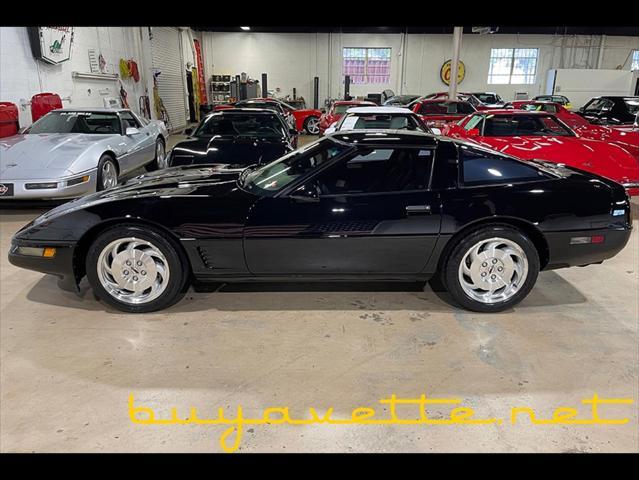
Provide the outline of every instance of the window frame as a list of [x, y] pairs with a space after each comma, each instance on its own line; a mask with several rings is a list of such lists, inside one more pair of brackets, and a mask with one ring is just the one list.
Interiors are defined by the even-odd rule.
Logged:
[[631, 63], [630, 70], [633, 71], [639, 71], [639, 49], [635, 49], [637, 50], [634, 50], [632, 55], [631, 58]]
[[[489, 59], [489, 66], [488, 71], [487, 84], [492, 85], [531, 85], [535, 83], [536, 79], [539, 61], [539, 48], [519, 48], [514, 47], [510, 48], [491, 48], [491, 53]], [[513, 71], [515, 67], [515, 60], [519, 58], [535, 59], [535, 65], [533, 73], [531, 75], [527, 74], [523, 74], [524, 77], [531, 77], [531, 81], [522, 83], [520, 82], [514, 84], [512, 80], [513, 76]], [[508, 81], [504, 83], [499, 83], [494, 81], [495, 77], [505, 77], [507, 74], [499, 74], [491, 73], [493, 66], [493, 60], [503, 59], [506, 58], [510, 58], [510, 66], [508, 76]], [[533, 50], [535, 53], [534, 57], [524, 56], [517, 57], [516, 52], [523, 50]], [[510, 50], [510, 57], [499, 57], [493, 55], [493, 52], [499, 50]], [[521, 76], [518, 73], [517, 76]]]
[[[345, 61], [347, 58], [351, 59], [356, 57], [345, 57], [345, 51], [347, 50], [354, 49], [365, 50], [364, 65], [364, 74], [362, 75], [365, 79], [365, 81], [360, 83], [358, 82], [353, 82], [351, 74], [351, 84], [356, 85], [391, 85], [392, 63], [392, 47], [385, 46], [383, 47], [351, 47], [342, 47], [342, 83], [344, 83], [346, 74], [345, 71]], [[388, 64], [389, 72], [387, 78], [388, 78], [388, 82], [371, 83], [369, 77], [372, 76], [376, 76], [380, 77], [384, 75], [370, 75], [368, 70], [369, 66], [369, 58], [370, 60], [369, 51], [371, 50], [388, 50], [389, 54], [388, 58], [389, 66]]]
[[306, 185], [309, 182], [314, 180], [317, 176], [334, 167], [338, 167], [341, 162], [347, 162], [359, 155], [362, 150], [374, 149], [387, 150], [409, 149], [414, 150], [427, 150], [431, 151], [431, 163], [428, 175], [427, 185], [425, 189], [416, 189], [396, 191], [376, 192], [340, 193], [319, 195], [319, 199], [325, 198], [348, 197], [356, 197], [421, 193], [432, 191], [432, 185], [436, 159], [437, 145], [405, 145], [399, 144], [397, 145], [362, 145], [356, 147], [352, 150], [345, 152], [343, 156], [335, 158], [333, 162], [327, 163], [324, 168], [316, 172], [298, 185], [295, 186], [289, 195], [296, 191], [299, 187]]

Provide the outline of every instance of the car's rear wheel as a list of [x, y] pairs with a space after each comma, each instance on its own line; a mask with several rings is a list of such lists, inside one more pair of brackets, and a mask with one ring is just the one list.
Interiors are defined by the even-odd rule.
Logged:
[[304, 129], [306, 133], [311, 135], [315, 135], [319, 134], [319, 118], [314, 116], [310, 116], [305, 120], [304, 125]]
[[180, 299], [188, 287], [188, 262], [178, 248], [161, 232], [149, 227], [130, 224], [111, 228], [101, 233], [89, 248], [86, 259], [86, 272], [90, 284], [97, 296], [110, 305], [121, 311], [132, 313], [142, 313], [154, 311], [169, 307]]
[[146, 165], [145, 167], [147, 171], [153, 171], [163, 169], [168, 167], [168, 159], [166, 155], [166, 149], [164, 141], [160, 138], [157, 138], [155, 146], [155, 155], [154, 160]]
[[539, 271], [539, 256], [534, 244], [524, 233], [512, 227], [499, 225], [494, 225], [481, 228], [460, 239], [452, 249], [444, 267], [443, 275], [444, 285], [455, 300], [466, 309], [481, 312], [498, 312], [511, 307], [525, 298], [535, 284]]
[[118, 169], [115, 161], [109, 154], [103, 154], [99, 161], [97, 169], [97, 182], [96, 187], [97, 191], [107, 190], [116, 186], [118, 182]]

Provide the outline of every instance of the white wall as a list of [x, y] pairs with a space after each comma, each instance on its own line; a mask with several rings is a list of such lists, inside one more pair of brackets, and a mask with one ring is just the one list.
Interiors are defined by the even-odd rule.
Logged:
[[[312, 101], [312, 80], [315, 75], [320, 76], [320, 104], [327, 97], [343, 96], [342, 47], [390, 47], [392, 51], [391, 79], [388, 88], [396, 92], [423, 94], [445, 90], [447, 86], [438, 78], [441, 65], [452, 56], [452, 35], [426, 34], [407, 34], [403, 49], [404, 34], [295, 34], [240, 32], [200, 32], [203, 44], [207, 80], [213, 74], [235, 74], [246, 72], [253, 78], [260, 79], [263, 72], [269, 73], [269, 89], [280, 87], [283, 95], [292, 94], [292, 88], [296, 87], [298, 95], [304, 96], [309, 106]], [[597, 68], [600, 36], [503, 35], [463, 35], [461, 58], [466, 67], [466, 77], [460, 86], [460, 91], [495, 91], [506, 99], [513, 99], [515, 91], [527, 91], [530, 96], [544, 93], [546, 73], [549, 68]], [[487, 79], [491, 48], [514, 48], [539, 48], [538, 68], [534, 85], [487, 85]], [[639, 37], [606, 37], [602, 68], [613, 69], [620, 65], [624, 69], [629, 69], [632, 50], [639, 49]], [[377, 85], [351, 85], [351, 94], [355, 96], [381, 92], [384, 87]], [[402, 52], [405, 57], [402, 73]]]
[[111, 73], [119, 73], [119, 60], [132, 58], [137, 62], [141, 77], [140, 82], [136, 84], [133, 79], [122, 80], [131, 109], [138, 112], [138, 99], [147, 85], [152, 104], [152, 77], [148, 74], [146, 66], [150, 67], [149, 46], [143, 44], [148, 42], [148, 36], [141, 35], [139, 27], [74, 27], [74, 37], [70, 60], [58, 65], [51, 65], [41, 61], [36, 61], [32, 55], [26, 27], [0, 27], [0, 101], [10, 101], [19, 106], [20, 126], [27, 126], [31, 124], [30, 107], [22, 108], [20, 104], [21, 98], [29, 101], [34, 94], [45, 92], [56, 93], [62, 97], [70, 97], [72, 101], [63, 101], [64, 107], [76, 107], [103, 106], [103, 98], [107, 96], [119, 98], [119, 85], [118, 81], [72, 79], [71, 71], [90, 73], [88, 49], [92, 48], [103, 55], [107, 63], [107, 71]]

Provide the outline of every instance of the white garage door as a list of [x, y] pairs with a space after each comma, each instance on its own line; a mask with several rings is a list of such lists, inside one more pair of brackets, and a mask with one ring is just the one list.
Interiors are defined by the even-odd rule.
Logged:
[[182, 58], [180, 36], [177, 28], [169, 27], [152, 27], [152, 54], [153, 68], [162, 71], [158, 78], [158, 90], [169, 117], [169, 130], [174, 131], [186, 128], [187, 119], [187, 107], [185, 97], [185, 69], [182, 65]]

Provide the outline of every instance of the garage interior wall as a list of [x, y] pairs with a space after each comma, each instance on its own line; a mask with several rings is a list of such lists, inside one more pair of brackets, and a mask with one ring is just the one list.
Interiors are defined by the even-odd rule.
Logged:
[[[269, 89], [281, 88], [282, 95], [292, 95], [292, 89], [296, 87], [298, 96], [304, 96], [309, 106], [312, 98], [312, 80], [315, 75], [320, 76], [320, 99], [341, 97], [343, 93], [342, 64], [342, 47], [390, 47], [392, 51], [391, 75], [388, 87], [396, 93], [424, 94], [447, 89], [439, 77], [440, 66], [452, 55], [452, 35], [436, 34], [318, 34], [258, 33], [250, 32], [198, 32], [203, 44], [207, 80], [213, 74], [237, 74], [244, 72], [257, 80], [263, 72], [269, 73]], [[460, 87], [460, 91], [495, 91], [508, 100], [513, 99], [515, 92], [526, 91], [531, 96], [544, 93], [546, 73], [549, 68], [597, 68], [601, 36], [511, 35], [501, 34], [487, 35], [465, 34], [462, 41], [461, 58], [466, 67], [466, 76]], [[534, 85], [488, 85], [487, 80], [491, 48], [539, 48], [537, 73]], [[605, 39], [601, 68], [630, 70], [632, 51], [639, 48], [639, 37], [609, 37]], [[351, 85], [351, 95], [356, 96], [379, 92], [385, 87], [378, 85]], [[402, 51], [405, 56], [402, 70]]]
[[[337, 98], [343, 96], [342, 47], [390, 47], [392, 51], [390, 85], [351, 85], [351, 94], [355, 96], [377, 93], [387, 87], [397, 93], [424, 94], [447, 89], [438, 77], [442, 63], [451, 57], [452, 35], [422, 34], [261, 33], [251, 32], [194, 32], [180, 28], [183, 66], [192, 56], [192, 50], [185, 46], [193, 36], [201, 41], [207, 82], [213, 74], [237, 74], [244, 72], [258, 80], [263, 72], [269, 74], [269, 89], [281, 88], [281, 96], [292, 95], [294, 88], [311, 106], [313, 77], [320, 77], [320, 104], [327, 98]], [[59, 65], [49, 65], [32, 58], [26, 27], [0, 27], [0, 101], [10, 101], [20, 106], [21, 99], [29, 100], [35, 93], [52, 92], [72, 99], [62, 103], [69, 107], [103, 106], [103, 97], [119, 97], [117, 81], [72, 79], [71, 71], [89, 72], [88, 49], [93, 48], [105, 56], [108, 72], [117, 72], [119, 58], [132, 58], [137, 61], [142, 79], [138, 84], [129, 79], [123, 81], [132, 109], [138, 112], [138, 97], [148, 89], [153, 117], [152, 51], [147, 27], [75, 27], [71, 60]], [[466, 66], [466, 77], [460, 87], [460, 91], [495, 91], [508, 100], [513, 98], [516, 91], [525, 91], [531, 96], [545, 92], [546, 71], [550, 68], [598, 68], [601, 36], [511, 35], [500, 34], [486, 35], [467, 34], [463, 36], [461, 58]], [[538, 66], [535, 83], [527, 85], [487, 85], [487, 78], [491, 48], [514, 48], [539, 48]], [[639, 37], [607, 36], [605, 40], [601, 68], [630, 70], [631, 52], [639, 48]], [[20, 124], [25, 127], [31, 123], [30, 109], [20, 107]]]

